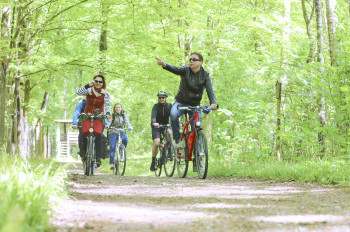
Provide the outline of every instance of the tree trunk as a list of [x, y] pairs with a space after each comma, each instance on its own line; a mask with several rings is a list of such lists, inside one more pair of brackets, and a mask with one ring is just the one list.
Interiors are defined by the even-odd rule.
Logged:
[[[40, 138], [41, 140], [40, 134], [42, 133], [43, 119], [41, 118], [39, 118], [36, 124], [35, 131], [35, 140], [39, 142], [35, 145], [37, 145], [39, 149], [37, 151], [40, 157], [45, 156], [45, 155], [40, 152], [44, 150], [44, 148], [40, 146], [42, 145]], [[47, 107], [49, 99], [50, 93], [45, 92], [44, 94], [42, 103], [41, 108], [42, 113], [45, 114], [47, 110]], [[50, 86], [52, 84], [53, 78], [52, 76], [51, 79], [49, 82]]]
[[[9, 64], [10, 61], [8, 56], [5, 55], [0, 58], [0, 116], [0, 146], [6, 145], [6, 133], [5, 118], [7, 110], [6, 103], [7, 105], [8, 90], [7, 86], [8, 82]], [[2, 8], [1, 25], [1, 37], [2, 45], [0, 49], [5, 52], [10, 45], [9, 39], [10, 35], [10, 23], [11, 11], [11, 7], [7, 6]]]
[[102, 0], [101, 5], [101, 12], [102, 18], [101, 29], [99, 46], [100, 58], [99, 69], [99, 73], [103, 75], [105, 74], [106, 67], [105, 66], [106, 57], [106, 53], [108, 46], [107, 30], [108, 28], [108, 17], [109, 5], [103, 0]]
[[336, 66], [336, 62], [337, 62], [336, 58], [337, 52], [336, 45], [337, 43], [335, 37], [336, 27], [335, 22], [337, 21], [334, 12], [334, 10], [336, 6], [336, 0], [326, 0], [326, 14], [328, 30], [329, 46], [329, 52], [331, 60], [331, 66]]
[[310, 15], [308, 15], [305, 4], [305, 0], [302, 0], [302, 5], [303, 15], [306, 25], [307, 34], [310, 41], [309, 46], [309, 54], [307, 59], [307, 63], [311, 63], [313, 60], [314, 59], [315, 47], [313, 40], [312, 32], [311, 25], [312, 27], [313, 18], [315, 10], [315, 4], [313, 3], [311, 7], [311, 11]]
[[64, 103], [63, 110], [63, 116], [65, 120], [67, 117], [67, 109], [66, 104], [67, 106], [66, 101], [66, 86], [67, 88], [66, 84], [67, 80], [66, 81], [66, 76], [64, 75], [63, 79], [64, 83], [63, 90], [63, 105]]
[[[323, 94], [323, 93], [322, 89], [320, 95], [319, 93], [318, 102], [318, 113], [319, 117], [320, 129], [318, 133], [318, 140], [320, 148], [320, 159], [321, 157], [322, 159], [325, 154], [325, 136], [323, 130], [325, 126], [326, 122], [325, 109], [325, 98]], [[321, 0], [315, 0], [316, 19], [317, 37], [317, 61], [323, 64], [324, 63], [324, 59], [322, 54], [323, 50], [323, 35], [322, 31], [323, 31], [322, 10]], [[323, 69], [321, 67], [320, 69], [320, 73], [322, 73]]]

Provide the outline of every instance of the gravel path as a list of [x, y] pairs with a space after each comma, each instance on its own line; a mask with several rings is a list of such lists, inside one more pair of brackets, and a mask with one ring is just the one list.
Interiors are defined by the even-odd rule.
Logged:
[[321, 186], [310, 184], [303, 184], [292, 182], [283, 183], [270, 181], [259, 181], [247, 179], [223, 178], [208, 177], [205, 181], [193, 177], [187, 178], [145, 177], [141, 176], [129, 177], [117, 177], [110, 174], [97, 173], [91, 177], [84, 176], [79, 168], [70, 170], [70, 181], [68, 182], [69, 198], [55, 209], [52, 225], [56, 228], [52, 231], [210, 231], [325, 231], [350, 231], [350, 187]]

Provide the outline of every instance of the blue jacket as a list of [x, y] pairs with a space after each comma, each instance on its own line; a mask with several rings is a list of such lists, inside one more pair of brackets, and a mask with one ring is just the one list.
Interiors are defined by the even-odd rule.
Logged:
[[78, 123], [78, 118], [81, 113], [84, 112], [86, 105], [86, 100], [84, 99], [81, 101], [80, 101], [76, 107], [75, 111], [74, 112], [73, 120], [72, 125], [77, 125]]

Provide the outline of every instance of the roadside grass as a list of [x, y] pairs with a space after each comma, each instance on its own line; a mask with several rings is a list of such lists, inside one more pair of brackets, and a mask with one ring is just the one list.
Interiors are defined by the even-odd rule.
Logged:
[[0, 157], [0, 200], [0, 232], [25, 231], [46, 231], [50, 228], [49, 219], [51, 215], [51, 209], [56, 204], [65, 196], [65, 183], [66, 173], [62, 166], [50, 160], [34, 159], [28, 162], [19, 158], [7, 155], [3, 153]]
[[350, 163], [343, 160], [331, 160], [333, 161], [325, 160], [301, 160], [297, 162], [290, 162], [282, 161], [280, 162], [272, 158], [262, 161], [257, 160], [246, 162], [240, 162], [228, 161], [222, 158], [215, 157], [210, 160], [211, 165], [209, 171], [209, 176], [234, 177], [247, 177], [268, 180], [293, 181], [308, 182], [318, 183], [324, 185], [333, 184], [340, 184], [346, 186], [350, 186]]

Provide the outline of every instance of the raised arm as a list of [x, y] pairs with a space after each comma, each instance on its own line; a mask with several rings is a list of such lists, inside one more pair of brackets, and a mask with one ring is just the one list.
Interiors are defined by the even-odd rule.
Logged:
[[157, 62], [157, 64], [161, 66], [166, 70], [172, 72], [172, 73], [177, 75], [181, 75], [185, 73], [185, 68], [183, 67], [177, 67], [170, 64], [166, 63], [162, 60], [158, 58], [156, 58]]
[[90, 85], [88, 84], [80, 88], [76, 91], [77, 95], [84, 96], [88, 95], [88, 90], [90, 87]]

